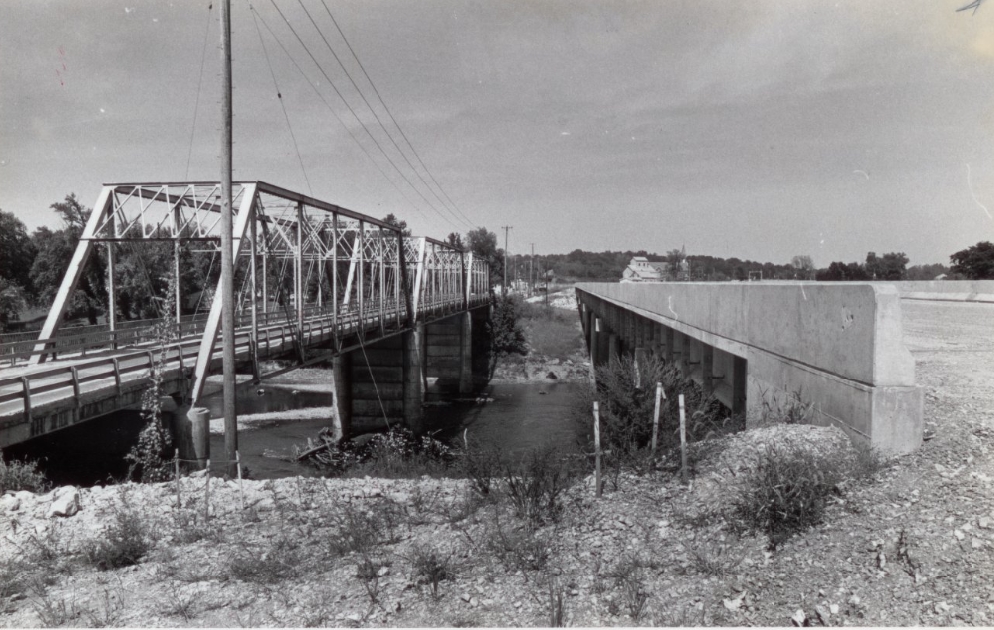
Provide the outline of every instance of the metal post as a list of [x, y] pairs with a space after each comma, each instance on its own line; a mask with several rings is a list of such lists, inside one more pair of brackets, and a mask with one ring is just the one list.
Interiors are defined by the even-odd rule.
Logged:
[[257, 266], [256, 262], [257, 254], [257, 229], [255, 211], [253, 210], [252, 214], [249, 218], [250, 222], [250, 269], [252, 302], [251, 303], [251, 347], [253, 367], [258, 379], [258, 323], [257, 300]]
[[303, 345], [303, 303], [304, 299], [303, 292], [303, 237], [304, 217], [303, 204], [298, 202], [297, 209], [297, 238], [295, 255], [294, 260], [295, 284], [294, 288], [295, 294], [295, 301], [297, 312], [297, 335], [302, 349]]
[[338, 294], [338, 242], [339, 236], [337, 222], [337, 214], [333, 213], [332, 217], [332, 236], [333, 240], [332, 253], [333, 266], [332, 267], [332, 291], [333, 313], [333, 322], [335, 339], [339, 339], [338, 320], [338, 311], [339, 307]]
[[594, 400], [593, 405], [594, 430], [595, 466], [595, 496], [600, 498], [602, 494], [601, 483], [601, 451], [600, 428], [598, 402]]
[[233, 225], [232, 218], [232, 113], [231, 30], [230, 0], [221, 0], [221, 30], [222, 88], [221, 110], [222, 127], [220, 155], [221, 159], [221, 218], [222, 334], [223, 403], [225, 435], [225, 450], [231, 474], [235, 473], [233, 465], [237, 448], [237, 420], [235, 390], [236, 378], [234, 295]]
[[359, 223], [359, 229], [354, 247], [358, 247], [358, 259], [357, 269], [358, 273], [357, 279], [358, 281], [357, 289], [359, 320], [359, 328], [358, 333], [361, 340], [365, 335], [364, 287], [364, 232], [365, 222], [360, 220]]
[[384, 301], [385, 297], [385, 261], [386, 251], [384, 246], [383, 229], [381, 226], [379, 229], [379, 239], [377, 245], [377, 249], [379, 260], [379, 298], [378, 303], [379, 307], [378, 311], [379, 317], [380, 334], [383, 335], [385, 328], [385, 305]]

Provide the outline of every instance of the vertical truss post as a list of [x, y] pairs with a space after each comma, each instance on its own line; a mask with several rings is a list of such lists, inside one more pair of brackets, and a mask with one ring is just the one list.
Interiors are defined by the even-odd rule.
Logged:
[[404, 255], [404, 250], [401, 231], [398, 231], [397, 250], [397, 260], [394, 269], [394, 305], [396, 316], [396, 325], [399, 329], [402, 325], [401, 320], [401, 310], [400, 293], [404, 267], [402, 263]]
[[253, 371], [257, 381], [259, 379], [258, 356], [258, 314], [257, 303], [258, 299], [257, 290], [257, 258], [258, 250], [257, 241], [258, 233], [256, 222], [256, 211], [253, 203], [253, 208], [250, 219], [250, 272], [251, 278], [250, 283], [251, 299], [251, 347]]
[[268, 283], [269, 268], [268, 261], [268, 248], [269, 250], [268, 238], [265, 234], [265, 228], [262, 251], [262, 310], [264, 315], [268, 313], [269, 296]]
[[333, 312], [333, 324], [335, 344], [336, 349], [340, 349], [340, 342], [338, 322], [339, 314], [338, 283], [338, 247], [339, 235], [338, 228], [337, 213], [333, 213], [332, 218], [332, 236], [333, 240], [332, 249], [332, 290]]
[[358, 334], [362, 340], [365, 336], [364, 286], [365, 282], [364, 265], [364, 253], [365, 241], [364, 236], [365, 226], [365, 222], [360, 219], [358, 232], [355, 249], [358, 253], [358, 270], [357, 287], [359, 320], [360, 324]]
[[323, 223], [321, 229], [317, 232], [316, 236], [319, 247], [317, 248], [318, 260], [317, 304], [319, 310], [323, 309], [323, 290], [324, 272], [325, 256]]
[[464, 277], [464, 296], [463, 300], [466, 311], [470, 308], [471, 290], [473, 279], [473, 256], [472, 252], [462, 252]]
[[[109, 187], [103, 187], [75, 250], [68, 269], [63, 279], [58, 292], [39, 335], [39, 339], [49, 339], [54, 337], [61, 323], [62, 318], [80, 279], [93, 248], [93, 238], [102, 220], [111, 208], [113, 189]], [[45, 342], [34, 347], [35, 354], [30, 359], [30, 364], [38, 364], [46, 359]], [[107, 313], [114, 313], [112, 301]]]
[[304, 215], [303, 204], [298, 201], [297, 208], [297, 217], [296, 244], [294, 260], [295, 283], [294, 287], [295, 295], [295, 301], [297, 313], [296, 318], [298, 338], [302, 348], [303, 346], [303, 271], [303, 243]]
[[424, 271], [426, 252], [426, 239], [423, 237], [419, 237], [418, 252], [416, 264], [415, 279], [414, 286], [412, 290], [413, 302], [411, 315], [409, 318], [412, 324], [418, 320], [418, 312], [421, 307], [422, 288], [424, 280]]
[[378, 231], [377, 251], [379, 262], [379, 290], [378, 311], [380, 334], [382, 335], [385, 331], [385, 298], [386, 294], [385, 287], [385, 279], [386, 249], [384, 246], [384, 239], [383, 228], [379, 226]]
[[[173, 209], [174, 227], [174, 283], [175, 321], [177, 325], [178, 337], [182, 337], [182, 331], [181, 327], [182, 319], [182, 298], [181, 275], [181, 255], [182, 241], [181, 236], [182, 220], [179, 201]], [[171, 204], [169, 193], [169, 187], [165, 187], [166, 200], [167, 206]]]

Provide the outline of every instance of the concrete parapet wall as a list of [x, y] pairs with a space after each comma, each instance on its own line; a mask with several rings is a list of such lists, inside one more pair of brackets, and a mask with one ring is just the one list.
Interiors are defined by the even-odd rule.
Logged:
[[[637, 347], [645, 336], [626, 332], [642, 326], [632, 326], [629, 313], [662, 327], [652, 338], [692, 377], [714, 391], [728, 406], [739, 395], [726, 376], [736, 359], [745, 360], [747, 413], [750, 423], [758, 422], [768, 409], [787, 406], [793, 398], [811, 407], [810, 422], [841, 427], [854, 439], [866, 441], [888, 452], [909, 452], [921, 443], [923, 392], [915, 384], [914, 359], [903, 343], [899, 290], [890, 283], [777, 283], [664, 283], [642, 284], [578, 283], [578, 299], [603, 320], [610, 333], [620, 335], [622, 348]], [[704, 364], [710, 364], [709, 374], [702, 373]], [[699, 361], [705, 352], [710, 356], [707, 362]], [[675, 348], [665, 348], [670, 338]]]
[[932, 301], [953, 301], [994, 303], [994, 280], [969, 280], [959, 281], [942, 280], [938, 281], [903, 281], [890, 283], [896, 287], [902, 299], [908, 299]]

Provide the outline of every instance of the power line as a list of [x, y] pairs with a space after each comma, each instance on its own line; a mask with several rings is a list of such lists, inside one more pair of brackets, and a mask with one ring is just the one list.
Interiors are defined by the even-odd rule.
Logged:
[[384, 156], [394, 169], [423, 200], [432, 209], [442, 218], [455, 227], [457, 227], [434, 206], [400, 169], [369, 130], [346, 99], [307, 46], [278, 6], [274, 0], [269, 0], [305, 51], [315, 64], [356, 120], [374, 143], [380, 152]]
[[197, 116], [201, 92], [203, 73], [205, 63], [206, 51], [208, 39], [209, 29], [211, 22], [211, 12], [213, 3], [208, 4], [208, 13], [203, 44], [196, 99], [195, 104], [193, 122], [191, 129], [188, 156], [184, 179], [189, 179], [189, 169], [192, 156], [193, 146], [195, 135]]
[[472, 223], [454, 202], [427, 167], [403, 130], [382, 98], [375, 84], [365, 69], [334, 16], [325, 2], [325, 0], [321, 0], [322, 4], [349, 50], [358, 65], [372, 88], [378, 100], [416, 158], [438, 189], [467, 224], [472, 227]]
[[424, 213], [387, 174], [363, 144], [359, 140], [351, 129], [344, 122], [317, 87], [307, 76], [286, 47], [261, 15], [250, 4], [250, 8], [280, 47], [296, 69], [353, 140], [380, 173], [411, 206], [411, 207], [424, 217]]
[[278, 100], [284, 115], [296, 154], [310, 195], [313, 196], [313, 190], [306, 172], [295, 136], [293, 132], [279, 86], [262, 35], [255, 12], [251, 11], [253, 19], [264, 53], [277, 93]]
[[[383, 124], [379, 116], [353, 78], [308, 10], [301, 0], [297, 0], [307, 17], [326, 45], [335, 60], [374, 117], [379, 126], [418, 179], [424, 184], [426, 188], [453, 217], [460, 220], [458, 216], [446, 207], [444, 203], [420, 174]], [[440, 211], [425, 197], [418, 192], [429, 206], [441, 215]], [[339, 91], [339, 96], [345, 101], [344, 97]], [[372, 135], [367, 128], [367, 133]], [[354, 115], [359, 119], [353, 110]]]

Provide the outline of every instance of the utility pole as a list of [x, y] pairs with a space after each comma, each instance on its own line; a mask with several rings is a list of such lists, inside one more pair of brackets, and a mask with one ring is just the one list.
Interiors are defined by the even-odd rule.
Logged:
[[507, 294], [507, 263], [508, 241], [508, 232], [514, 226], [501, 226], [505, 231], [505, 238], [503, 280], [503, 294], [505, 298]]
[[225, 450], [228, 474], [234, 478], [236, 474], [237, 430], [235, 360], [234, 273], [232, 206], [232, 81], [230, 0], [220, 0], [222, 76], [222, 131], [220, 152], [221, 160], [221, 254], [222, 313], [221, 320], [222, 337], [223, 403]]

